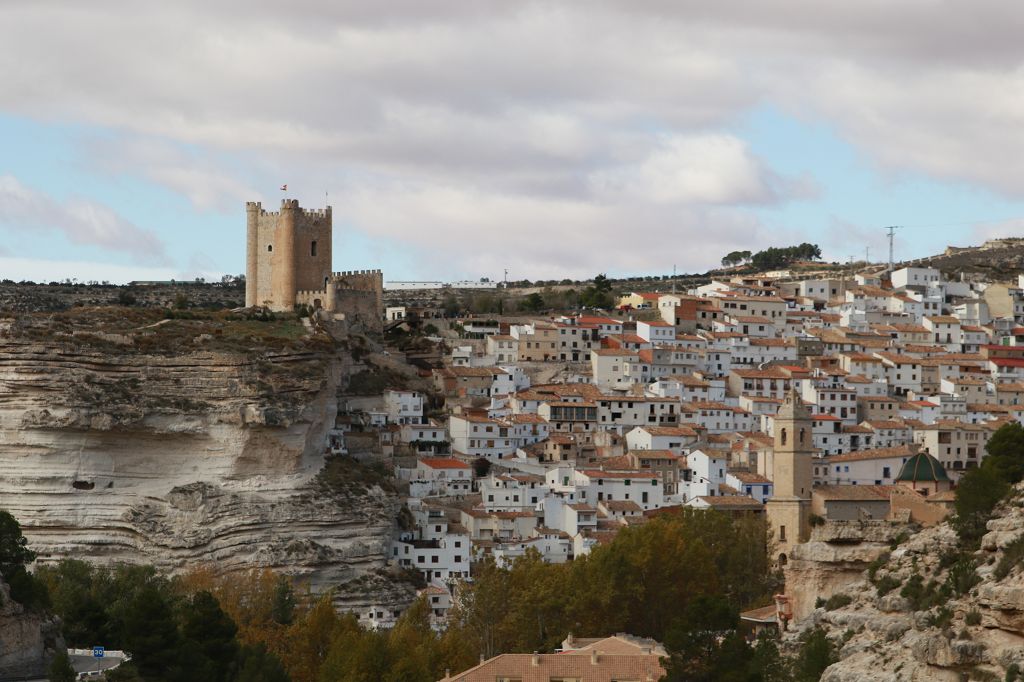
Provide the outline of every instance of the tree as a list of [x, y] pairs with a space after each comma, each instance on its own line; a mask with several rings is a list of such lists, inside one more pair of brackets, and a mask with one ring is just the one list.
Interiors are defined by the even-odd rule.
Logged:
[[491, 467], [491, 462], [483, 457], [478, 457], [473, 463], [474, 474], [478, 478], [483, 478], [489, 474]]
[[281, 661], [273, 654], [267, 651], [266, 647], [262, 645], [242, 647], [239, 655], [238, 672], [235, 682], [291, 682]]
[[18, 569], [22, 569], [34, 560], [36, 556], [34, 552], [28, 548], [28, 542], [23, 534], [19, 523], [11, 513], [0, 509], [0, 575], [9, 576]]
[[71, 664], [67, 651], [64, 649], [59, 649], [49, 667], [49, 678], [50, 682], [74, 682], [77, 678], [76, 672]]
[[143, 678], [163, 679], [179, 665], [180, 638], [169, 600], [155, 585], [149, 585], [141, 590], [132, 601], [124, 623], [124, 635], [125, 647], [132, 655], [132, 662]]
[[27, 608], [45, 605], [47, 601], [47, 595], [43, 586], [33, 579], [26, 569], [26, 565], [35, 559], [35, 553], [28, 548], [28, 542], [22, 532], [19, 522], [9, 512], [0, 510], [0, 576], [9, 585], [11, 598]]
[[186, 649], [196, 653], [189, 657], [189, 666], [194, 670], [204, 669], [207, 673], [204, 677], [212, 682], [227, 682], [239, 652], [238, 642], [235, 638], [238, 630], [236, 625], [221, 608], [218, 602], [210, 592], [202, 591], [195, 594], [183, 604], [181, 619], [181, 636], [184, 640]]
[[284, 575], [278, 576], [277, 583], [274, 594], [274, 600], [272, 610], [272, 617], [274, 622], [281, 625], [288, 625], [293, 621], [296, 604], [295, 596], [291, 581]]
[[1015, 484], [1024, 479], [1024, 426], [1015, 421], [1003, 425], [994, 433], [986, 446], [988, 455], [982, 462], [982, 466], [991, 469], [1002, 480], [1010, 484]]
[[794, 663], [793, 680], [797, 682], [818, 682], [826, 668], [837, 661], [837, 659], [833, 645], [823, 630], [817, 627], [804, 633], [801, 637], [801, 650]]
[[524, 309], [533, 312], [538, 312], [544, 308], [544, 300], [540, 293], [533, 292], [524, 299], [522, 304]]

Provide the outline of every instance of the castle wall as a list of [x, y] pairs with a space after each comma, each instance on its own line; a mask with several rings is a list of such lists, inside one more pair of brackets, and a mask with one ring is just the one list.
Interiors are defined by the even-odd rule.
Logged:
[[271, 309], [280, 311], [289, 310], [295, 305], [297, 292], [301, 290], [322, 290], [331, 275], [332, 243], [332, 217], [330, 208], [319, 210], [306, 210], [301, 208], [296, 200], [283, 200], [279, 212], [264, 211], [259, 203], [247, 204], [247, 268], [246, 305], [268, 305]]

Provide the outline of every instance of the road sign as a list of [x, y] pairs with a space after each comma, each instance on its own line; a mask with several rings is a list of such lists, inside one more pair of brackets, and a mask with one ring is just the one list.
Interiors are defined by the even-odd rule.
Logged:
[[101, 646], [95, 646], [92, 650], [92, 654], [94, 658], [103, 658], [105, 655], [105, 648]]

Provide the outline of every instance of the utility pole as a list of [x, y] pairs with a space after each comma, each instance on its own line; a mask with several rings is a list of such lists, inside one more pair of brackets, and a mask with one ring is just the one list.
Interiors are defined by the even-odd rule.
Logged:
[[509, 272], [508, 268], [504, 268], [504, 288], [508, 289], [507, 288], [508, 280], [508, 272]]
[[674, 295], [676, 292], [676, 266], [674, 263], [673, 267], [672, 284], [672, 294]]
[[889, 246], [889, 255], [888, 270], [890, 275], [892, 274], [894, 262], [894, 252], [893, 248], [894, 240], [895, 230], [901, 229], [901, 226], [889, 226], [882, 229], [888, 230]]

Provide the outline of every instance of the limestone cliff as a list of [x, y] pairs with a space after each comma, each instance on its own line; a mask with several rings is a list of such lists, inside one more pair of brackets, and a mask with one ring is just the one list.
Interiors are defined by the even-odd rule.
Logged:
[[224, 571], [264, 565], [309, 578], [315, 587], [343, 582], [381, 566], [399, 500], [377, 484], [325, 485], [317, 478], [325, 463], [325, 444], [337, 412], [337, 388], [350, 360], [325, 333], [311, 333], [295, 320], [252, 320], [221, 313], [199, 319], [160, 319], [164, 313], [126, 309], [98, 309], [0, 321], [0, 506], [14, 513], [42, 562], [68, 557], [112, 561], [148, 562], [172, 571], [211, 561]]
[[832, 553], [824, 548], [822, 539], [805, 547], [801, 564], [794, 572], [787, 570], [787, 593], [832, 598], [793, 624], [783, 640], [793, 645], [799, 632], [816, 625], [824, 628], [838, 649], [840, 661], [828, 668], [822, 678], [825, 682], [849, 682], [868, 679], [886, 682], [929, 680], [941, 681], [1018, 679], [1013, 672], [1024, 669], [1024, 580], [1019, 539], [1024, 537], [1024, 510], [1019, 490], [1014, 499], [1000, 507], [978, 552], [964, 552], [953, 529], [947, 524], [893, 537], [893, 526], [850, 533], [849, 543], [835, 542]]
[[59, 622], [52, 617], [24, 609], [21, 605], [11, 599], [9, 588], [0, 575], [0, 679], [12, 677], [24, 677], [28, 678], [45, 674], [55, 652], [65, 645], [59, 633]]

